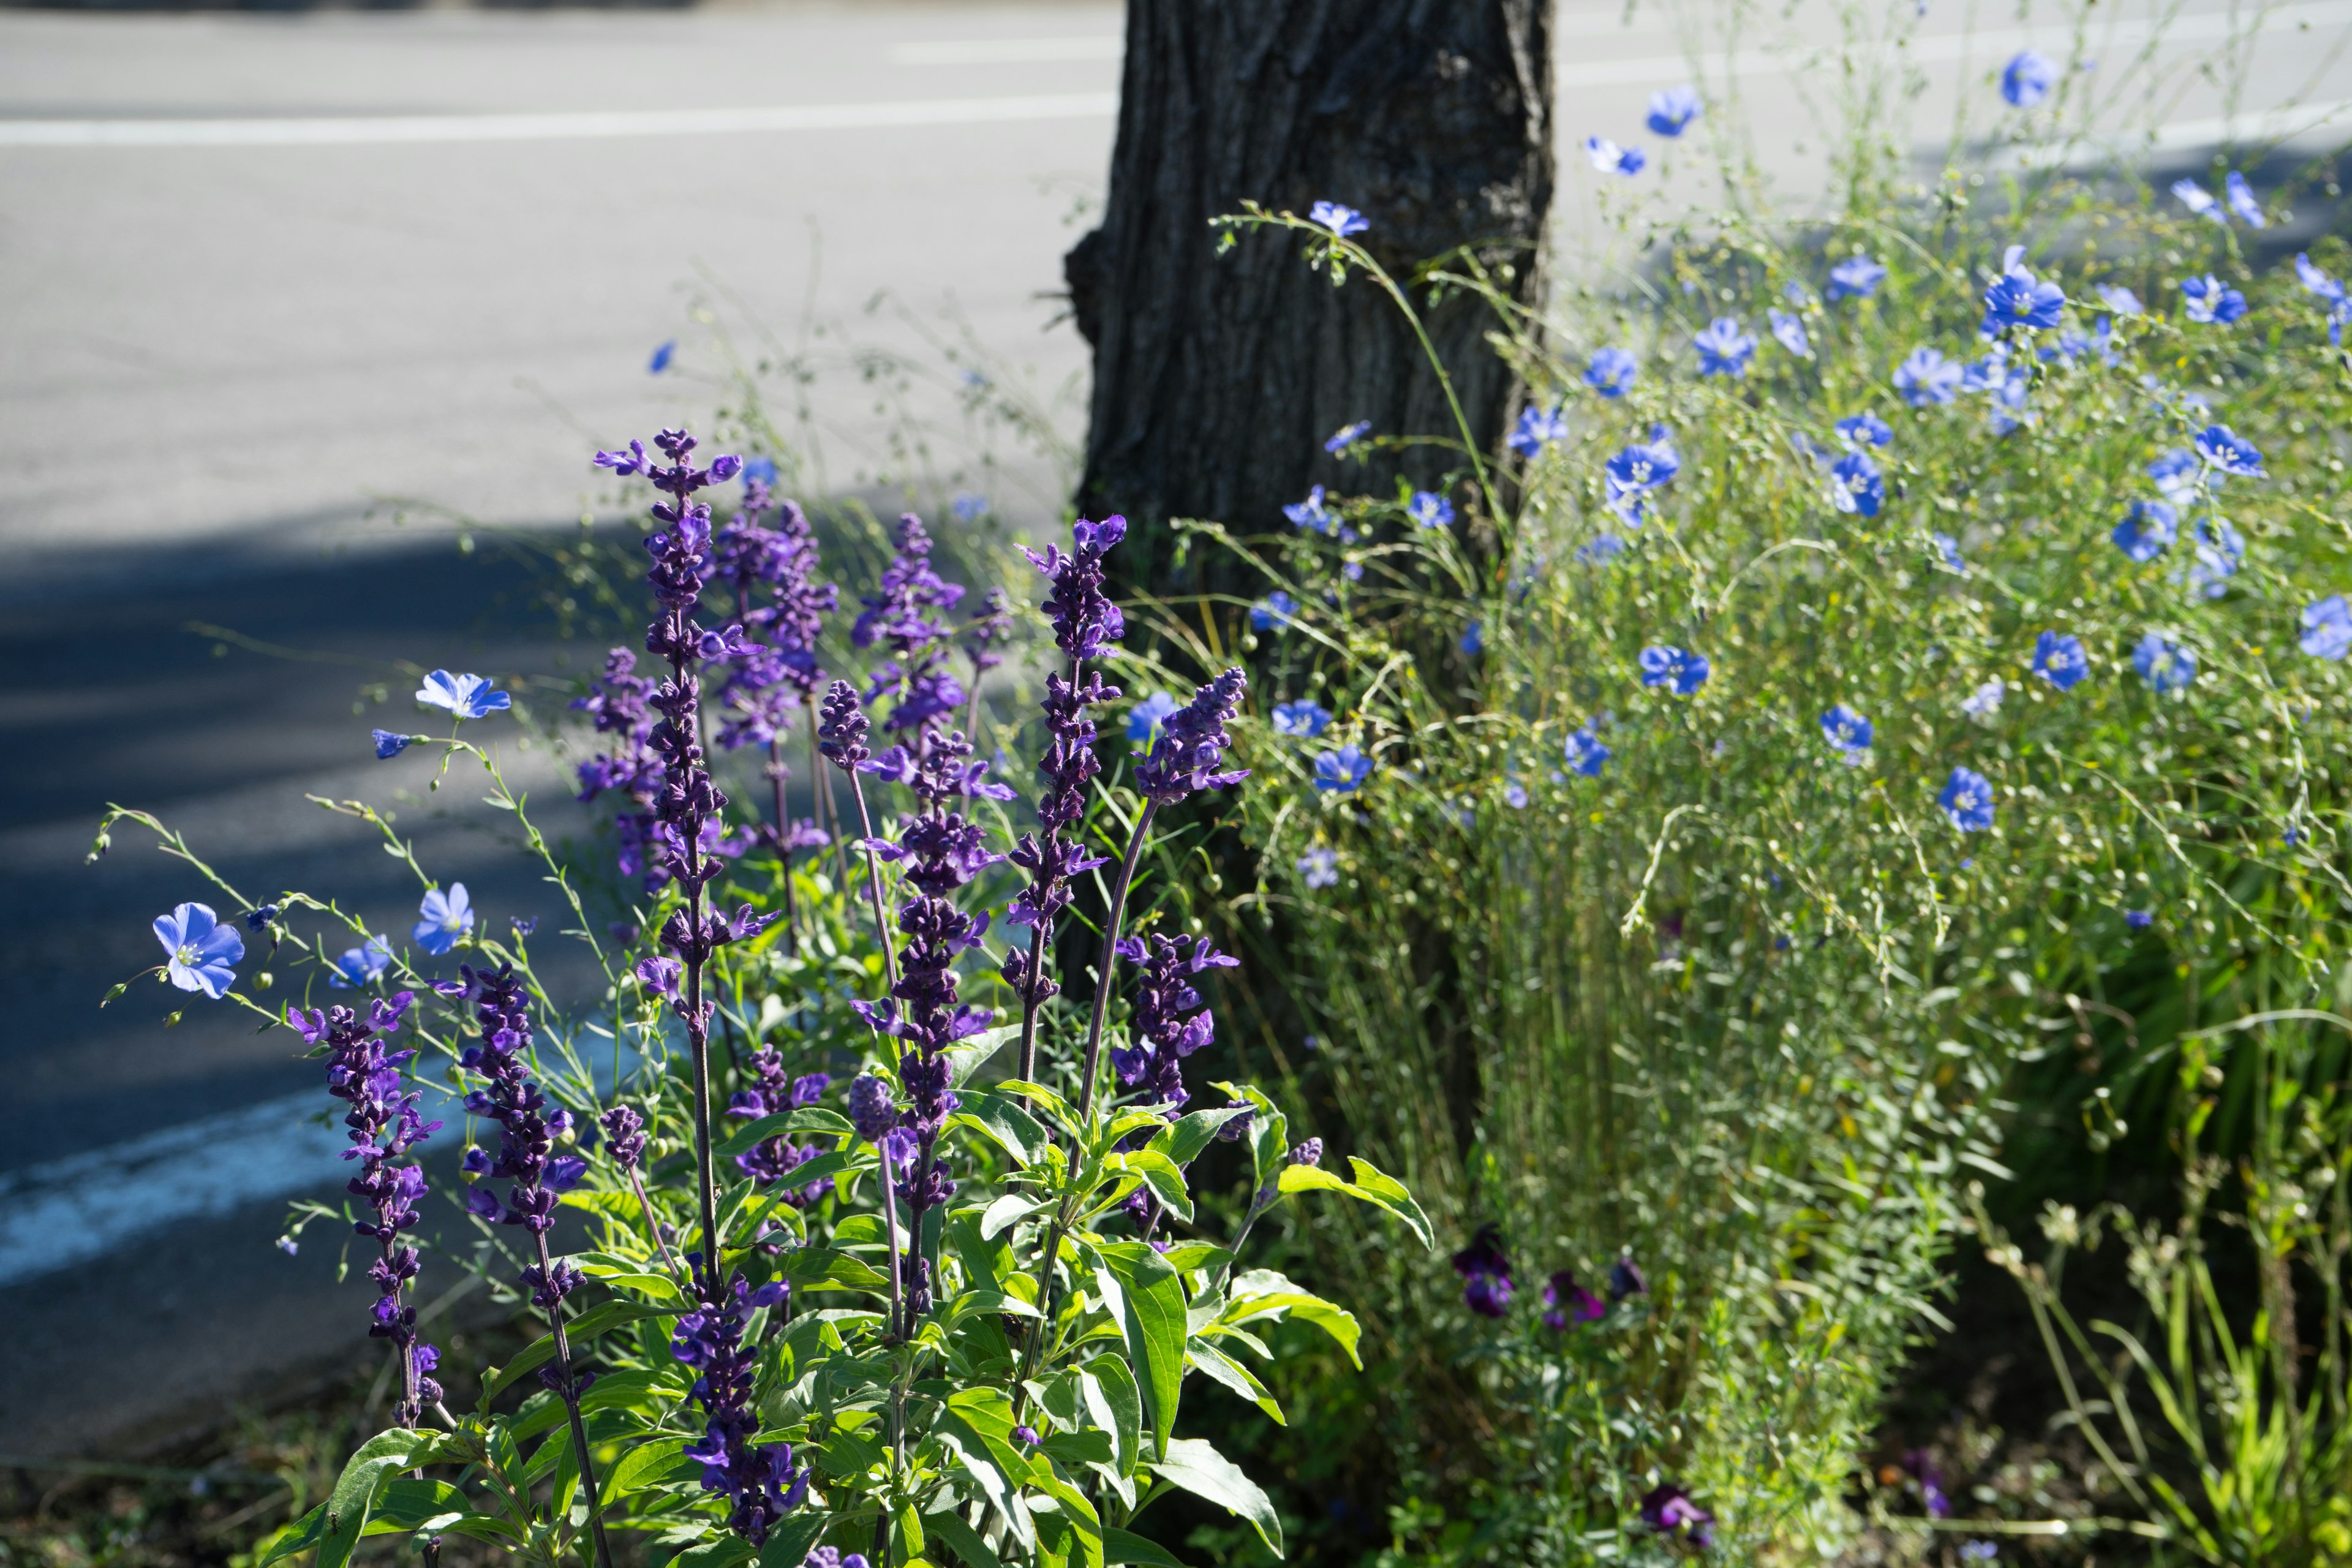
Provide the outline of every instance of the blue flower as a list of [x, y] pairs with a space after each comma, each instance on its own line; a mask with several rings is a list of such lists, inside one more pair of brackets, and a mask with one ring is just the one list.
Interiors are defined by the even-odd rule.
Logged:
[[1412, 493], [1405, 508], [1407, 516], [1422, 528], [1442, 527], [1451, 523], [1455, 517], [1454, 509], [1441, 494], [1424, 490]]
[[2015, 56], [2003, 69], [2000, 79], [2000, 94], [2011, 107], [2030, 109], [2039, 106], [2047, 99], [2059, 76], [2058, 67], [2041, 53], [2029, 49]]
[[2133, 930], [2145, 930], [2152, 924], [2154, 917], [2152, 911], [2138, 910], [2124, 910], [2124, 917], [2127, 927]]
[[1679, 455], [1667, 439], [1664, 426], [1654, 427], [1650, 442], [1629, 445], [1604, 464], [1604, 491], [1609, 507], [1636, 527], [1643, 518], [1643, 499], [1675, 479], [1680, 469]]
[[1583, 378], [1585, 384], [1597, 391], [1605, 398], [1618, 398], [1634, 384], [1638, 376], [1638, 361], [1633, 353], [1624, 349], [1610, 346], [1594, 351]]
[[1801, 358], [1811, 358], [1809, 336], [1801, 315], [1793, 312], [1785, 312], [1776, 308], [1767, 308], [1771, 335], [1790, 353]]
[[2182, 689], [2196, 679], [2197, 662], [2194, 651], [2153, 631], [2147, 633], [2134, 651], [2133, 666], [2151, 689], [2161, 695]]
[[2227, 174], [2225, 181], [2225, 199], [2230, 209], [2242, 221], [2256, 229], [2267, 228], [2267, 220], [2261, 204], [2242, 174], [2235, 169]]
[[1286, 504], [1281, 508], [1286, 519], [1296, 526], [1328, 533], [1333, 531], [1337, 519], [1325, 507], [1325, 487], [1318, 484], [1311, 487], [1308, 495], [1301, 502]]
[[1965, 373], [1961, 364], [1949, 361], [1935, 348], [1923, 346], [1916, 349], [1894, 372], [1893, 384], [1912, 406], [1948, 405], [1956, 401]]
[[2103, 305], [2119, 316], [2137, 316], [2144, 313], [2144, 306], [2134, 291], [2127, 287], [2117, 285], [2098, 285], [2095, 291]]
[[1298, 858], [1296, 864], [1305, 887], [1311, 890], [1318, 890], [1336, 886], [1339, 880], [1336, 851], [1328, 847], [1318, 847]]
[[446, 709], [461, 719], [480, 719], [492, 712], [509, 710], [511, 704], [510, 693], [491, 690], [491, 679], [471, 674], [453, 676], [448, 671], [436, 669], [425, 679], [414, 700], [421, 703]]
[[2188, 177], [2175, 182], [2170, 188], [2171, 194], [2184, 205], [2192, 215], [2201, 216], [2223, 227], [2228, 227], [2228, 218], [2214, 196], [2200, 184]]
[[1266, 631], [1288, 626], [1295, 616], [1297, 607], [1296, 601], [1286, 591], [1276, 590], [1252, 606], [1250, 614], [1253, 629]]
[[2265, 477], [2263, 454], [2250, 443], [2238, 437], [2228, 426], [2213, 425], [2195, 437], [2195, 449], [2207, 464], [2227, 474], [2257, 478]]
[[1566, 739], [1563, 750], [1568, 765], [1575, 773], [1596, 778], [1612, 754], [1612, 749], [1598, 739], [1590, 725], [1580, 727]]
[[1988, 778], [1964, 766], [1954, 766], [1937, 802], [1956, 829], [1964, 832], [1989, 830], [1996, 818], [1992, 787]]
[[1996, 436], [2005, 435], [2023, 423], [2032, 422], [2037, 416], [2029, 407], [2030, 377], [2023, 366], [2004, 365], [1985, 389], [1990, 396], [1989, 426]]
[[2144, 563], [2152, 560], [2174, 543], [2178, 535], [2178, 513], [2172, 506], [2161, 501], [2135, 501], [2112, 532], [2112, 541], [2133, 561]]
[[2352, 318], [2352, 297], [2342, 283], [2310, 262], [2306, 254], [2299, 254], [2294, 260], [2298, 279], [2304, 288], [2328, 303], [2327, 321], [2331, 345], [2341, 347], [2344, 324]]
[[1342, 794], [1354, 793], [1370, 774], [1375, 765], [1373, 760], [1363, 753], [1359, 746], [1351, 742], [1337, 751], [1321, 752], [1316, 761], [1314, 786], [1318, 791]]
[[1704, 656], [1670, 646], [1653, 646], [1643, 648], [1638, 656], [1643, 685], [1647, 688], [1670, 688], [1677, 696], [1690, 696], [1707, 681], [1712, 668]]
[[2053, 282], [2040, 280], [2021, 264], [2024, 247], [2012, 245], [2004, 255], [2002, 274], [1988, 287], [1983, 297], [1984, 315], [1979, 331], [1990, 337], [2009, 328], [2044, 329], [2055, 327], [2066, 301], [2063, 289]]
[[336, 961], [329, 979], [330, 985], [340, 990], [362, 987], [379, 979], [389, 964], [391, 954], [388, 945], [382, 938], [369, 937], [362, 946], [346, 950]]
[[1873, 723], [1848, 705], [1840, 702], [1824, 710], [1820, 717], [1820, 723], [1825, 737], [1833, 749], [1845, 753], [1867, 751], [1873, 743], [1874, 733]]
[[168, 955], [164, 972], [171, 984], [183, 991], [201, 991], [210, 999], [220, 1000], [236, 979], [233, 965], [244, 957], [244, 942], [233, 925], [221, 924], [210, 906], [198, 902], [184, 902], [153, 921], [152, 929]]
[[2352, 648], [2352, 607], [2340, 594], [2313, 603], [2301, 613], [2303, 631], [2299, 645], [2307, 655], [2340, 662]]
[[1885, 489], [1881, 470], [1873, 459], [1862, 452], [1851, 452], [1837, 459], [1831, 467], [1832, 480], [1829, 492], [1832, 504], [1841, 511], [1874, 518], [1883, 506]]
[[1159, 692], [1138, 702], [1129, 710], [1126, 727], [1127, 739], [1131, 742], [1148, 746], [1181, 705], [1170, 693]]
[[1372, 427], [1370, 420], [1350, 423], [1333, 434], [1324, 444], [1326, 451], [1335, 455], [1339, 454], [1367, 435]]
[[1368, 231], [1369, 224], [1359, 211], [1342, 205], [1319, 199], [1310, 206], [1309, 221], [1329, 229], [1335, 236], [1344, 238]]
[[2186, 312], [2189, 320], [2195, 322], [2230, 324], [2244, 317], [2248, 305], [2242, 292], [2227, 287], [2211, 274], [2200, 278], [2193, 277], [2182, 279], [2179, 286], [2187, 299]]
[[2038, 636], [2031, 665], [2032, 671], [2061, 690], [2069, 690], [2089, 674], [2089, 664], [2087, 653], [2079, 638], [2073, 635], [2045, 630]]
[[1624, 541], [1614, 535], [1604, 532], [1579, 547], [1572, 552], [1571, 559], [1578, 564], [1606, 564], [1623, 553], [1626, 547]]
[[1549, 444], [1565, 438], [1570, 431], [1561, 407], [1556, 407], [1547, 412], [1531, 405], [1523, 410], [1507, 443], [1512, 450], [1528, 458], [1533, 459]]
[[1996, 715], [2006, 693], [2005, 683], [1998, 678], [1992, 678], [1980, 684], [1959, 706], [1964, 715], [1979, 722], [1990, 723]]
[[1967, 565], [1960, 552], [1958, 542], [1951, 534], [1936, 531], [1931, 535], [1931, 541], [1937, 558], [1944, 566], [1955, 572], [1964, 572]]
[[2200, 459], [2194, 453], [2182, 449], [2172, 449], [2160, 455], [2147, 465], [2146, 470], [2165, 500], [2177, 506], [2194, 500], [2197, 492], [2196, 479], [2200, 468]]
[[667, 370], [672, 362], [677, 345], [675, 339], [662, 342], [653, 353], [648, 363], [648, 374], [658, 374]]
[[1672, 139], [1681, 136], [1691, 122], [1703, 113], [1702, 100], [1695, 88], [1687, 85], [1661, 89], [1648, 99], [1646, 124], [1653, 133]]
[[2197, 521], [2192, 562], [2185, 576], [2190, 589], [2209, 598], [2221, 598], [2227, 591], [2227, 580], [2237, 574], [2246, 550], [2242, 536], [2224, 520], [2203, 518]]
[[1757, 339], [1743, 332], [1738, 318], [1717, 317], [1703, 331], [1694, 336], [1693, 344], [1699, 356], [1699, 368], [1701, 375], [1728, 375], [1744, 378], [1757, 346]]
[[388, 760], [399, 754], [412, 743], [413, 738], [407, 735], [380, 729], [372, 731], [376, 757], [380, 760]]
[[1866, 410], [1835, 422], [1833, 428], [1842, 440], [1851, 448], [1857, 450], [1869, 447], [1885, 447], [1892, 441], [1893, 430], [1886, 423]]
[[951, 502], [950, 510], [959, 521], [969, 523], [987, 513], [991, 509], [987, 497], [972, 492], [964, 492], [957, 495]]
[[1524, 809], [1528, 804], [1529, 796], [1523, 784], [1515, 777], [1507, 778], [1503, 792], [1503, 795], [1506, 805], [1513, 809]]
[[446, 894], [439, 888], [427, 890], [420, 905], [420, 919], [413, 927], [412, 939], [427, 952], [437, 956], [448, 952], [473, 927], [475, 919], [465, 885], [454, 882]]
[[1840, 262], [1830, 269], [1828, 285], [1824, 291], [1824, 300], [1832, 302], [1847, 298], [1866, 299], [1872, 297], [1888, 274], [1888, 268], [1867, 255], [1858, 253]]
[[760, 485], [774, 487], [778, 477], [777, 465], [771, 457], [754, 456], [744, 459], [740, 476], [748, 488], [755, 482]]
[[1638, 147], [1622, 146], [1605, 138], [1594, 136], [1586, 139], [1584, 147], [1588, 159], [1598, 172], [1617, 174], [1629, 176], [1638, 174], [1646, 164], [1646, 156]]
[[1461, 636], [1458, 646], [1464, 654], [1475, 657], [1483, 652], [1483, 622], [1474, 619], [1468, 625]]
[[1272, 710], [1271, 723], [1275, 733], [1283, 737], [1313, 738], [1320, 735], [1332, 718], [1332, 713], [1311, 700], [1302, 700], [1278, 704]]

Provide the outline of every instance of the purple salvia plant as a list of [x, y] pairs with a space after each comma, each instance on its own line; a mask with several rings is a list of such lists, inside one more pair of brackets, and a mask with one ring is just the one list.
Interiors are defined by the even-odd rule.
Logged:
[[[660, 986], [688, 1034], [694, 1098], [695, 1158], [703, 1247], [694, 1259], [697, 1297], [714, 1323], [734, 1316], [743, 1299], [742, 1280], [726, 1279], [716, 1211], [709, 1033], [711, 1007], [703, 995], [704, 969], [719, 946], [756, 937], [772, 918], [743, 905], [732, 918], [705, 909], [704, 897], [722, 866], [706, 847], [727, 800], [711, 778], [700, 736], [701, 665], [706, 661], [739, 660], [756, 651], [738, 623], [719, 631], [705, 630], [694, 618], [712, 567], [710, 508], [691, 499], [701, 489], [733, 478], [742, 468], [740, 458], [721, 455], [704, 469], [691, 462], [697, 442], [683, 430], [663, 430], [655, 442], [666, 463], [655, 461], [634, 441], [626, 450], [597, 453], [595, 462], [623, 476], [643, 473], [666, 498], [650, 510], [662, 529], [646, 541], [652, 563], [646, 578], [658, 606], [646, 636], [646, 650], [667, 662], [671, 673], [648, 701], [664, 717], [648, 740], [664, 766], [656, 810], [664, 863], [686, 900], [665, 921], [660, 939], [677, 965], [669, 986]], [[734, 1446], [725, 1465], [705, 1462], [740, 1479], [773, 1451], [747, 1447], [755, 1424], [722, 1419], [731, 1408], [705, 1399], [711, 1440]], [[731, 1492], [737, 1499], [736, 1517], [758, 1520], [763, 1536], [767, 1514]]]
[[[754, 1051], [749, 1062], [757, 1085], [732, 1097], [728, 1112], [730, 1118], [755, 1119], [818, 1104], [830, 1083], [829, 1076], [821, 1072], [794, 1078], [787, 1072], [782, 1054], [770, 1046]], [[763, 1188], [785, 1180], [794, 1168], [820, 1155], [816, 1145], [794, 1146], [781, 1133], [734, 1157], [736, 1165]], [[798, 1210], [835, 1189], [833, 1180], [826, 1178], [802, 1187], [787, 1188], [782, 1201]]]
[[[651, 749], [650, 737], [659, 718], [646, 705], [656, 683], [635, 672], [636, 656], [625, 648], [610, 649], [604, 675], [593, 683], [592, 694], [574, 700], [572, 708], [590, 713], [596, 731], [613, 737], [606, 751], [579, 764], [580, 800], [587, 802], [609, 788], [628, 795], [637, 808], [616, 818], [619, 868], [626, 876], [666, 878], [666, 874], [649, 864], [646, 849], [655, 830], [654, 807], [663, 777], [660, 757]], [[661, 881], [649, 879], [646, 891], [657, 891]]]
[[641, 1170], [649, 1143], [644, 1117], [633, 1108], [625, 1104], [614, 1107], [599, 1119], [606, 1140], [606, 1152], [614, 1165], [624, 1173], [637, 1198], [648, 1235], [661, 1253], [665, 1266], [674, 1274], [679, 1270], [646, 1193]]
[[438, 1352], [415, 1332], [416, 1310], [403, 1297], [420, 1271], [418, 1248], [402, 1242], [401, 1233], [418, 1225], [417, 1205], [428, 1189], [420, 1165], [403, 1162], [443, 1123], [422, 1121], [415, 1092], [404, 1092], [402, 1071], [415, 1051], [387, 1051], [383, 1037], [397, 1029], [414, 996], [405, 991], [371, 1002], [366, 1017], [341, 1005], [308, 1014], [289, 1005], [285, 1019], [311, 1047], [325, 1048], [330, 1093], [351, 1107], [344, 1118], [351, 1145], [342, 1157], [362, 1163], [346, 1189], [367, 1203], [373, 1218], [355, 1220], [354, 1231], [377, 1242], [380, 1254], [368, 1271], [378, 1290], [369, 1334], [392, 1342], [402, 1384], [394, 1410], [394, 1426], [414, 1427], [442, 1394], [430, 1374], [437, 1366]]
[[897, 554], [882, 574], [876, 593], [860, 600], [865, 608], [852, 627], [851, 643], [860, 650], [884, 645], [894, 656], [877, 668], [864, 700], [869, 704], [894, 694], [898, 701], [883, 723], [891, 733], [931, 730], [941, 716], [954, 712], [965, 700], [964, 689], [945, 666], [950, 626], [930, 616], [951, 610], [965, 590], [942, 579], [929, 563], [932, 543], [919, 516], [908, 512], [900, 518]]
[[460, 1054], [459, 1066], [488, 1081], [464, 1099], [468, 1113], [498, 1121], [500, 1131], [499, 1153], [493, 1162], [478, 1148], [468, 1150], [464, 1165], [469, 1174], [511, 1183], [503, 1204], [485, 1181], [469, 1189], [464, 1206], [486, 1221], [521, 1227], [530, 1235], [538, 1262], [520, 1270], [520, 1282], [550, 1321], [555, 1363], [540, 1375], [565, 1405], [601, 1565], [611, 1568], [593, 1465], [579, 1406], [592, 1375], [574, 1375], [562, 1302], [583, 1280], [571, 1263], [551, 1258], [548, 1240], [560, 1193], [578, 1184], [586, 1172], [583, 1158], [552, 1153], [554, 1140], [570, 1131], [572, 1118], [561, 1107], [544, 1115], [545, 1097], [530, 1074], [532, 1037], [529, 996], [522, 978], [509, 963], [492, 972], [460, 966], [466, 981], [446, 987], [460, 995], [471, 990], [481, 1039]]
[[[1139, 1103], [1160, 1105], [1166, 1121], [1176, 1121], [1192, 1096], [1181, 1077], [1181, 1062], [1213, 1039], [1214, 1019], [1192, 979], [1205, 969], [1237, 966], [1239, 960], [1218, 952], [1205, 936], [1171, 938], [1154, 931], [1148, 939], [1122, 939], [1118, 954], [1144, 969], [1130, 1025], [1130, 1045], [1111, 1051], [1114, 1075]], [[1160, 1205], [1148, 1186], [1139, 1186], [1125, 1205], [1148, 1239], [1159, 1222]], [[1150, 1142], [1148, 1129], [1130, 1135], [1122, 1147], [1136, 1149]]]
[[1036, 1026], [1040, 1009], [1060, 988], [1044, 971], [1055, 916], [1069, 902], [1071, 879], [1103, 863], [1103, 858], [1087, 853], [1073, 831], [1084, 817], [1091, 782], [1100, 769], [1094, 749], [1097, 733], [1087, 710], [1121, 695], [1084, 666], [1123, 635], [1123, 616], [1105, 593], [1103, 558], [1123, 538], [1127, 524], [1116, 515], [1098, 523], [1080, 520], [1073, 527], [1074, 550], [1066, 555], [1050, 542], [1044, 552], [1024, 552], [1052, 584], [1045, 607], [1068, 663], [1067, 676], [1049, 675], [1044, 706], [1048, 742], [1040, 766], [1045, 783], [1037, 803], [1039, 831], [1024, 836], [1009, 858], [1032, 879], [1006, 912], [1008, 923], [1031, 927], [1028, 948], [1009, 947], [1002, 973], [1024, 1005], [1017, 1077], [1034, 1082]]
[[[724, 1290], [678, 1319], [672, 1343], [673, 1355], [700, 1373], [690, 1393], [703, 1406], [706, 1422], [703, 1441], [683, 1450], [686, 1458], [703, 1465], [702, 1486], [729, 1499], [729, 1526], [754, 1547], [763, 1545], [773, 1524], [804, 1500], [810, 1478], [807, 1467], [795, 1465], [793, 1444], [753, 1445], [760, 1419], [751, 1405], [759, 1345], [745, 1343], [745, 1331], [755, 1312], [785, 1301], [789, 1287], [782, 1280], [753, 1288], [738, 1274]], [[698, 1257], [698, 1273], [707, 1279], [717, 1273]]]
[[859, 777], [873, 756], [866, 742], [871, 726], [856, 690], [846, 680], [833, 681], [821, 709], [816, 732], [820, 753], [846, 774], [857, 816], [860, 846], [866, 848], [870, 905], [875, 925], [876, 941], [885, 958], [887, 982], [896, 984], [896, 962], [888, 940], [878, 865], [871, 847], [874, 842], [872, 823]]

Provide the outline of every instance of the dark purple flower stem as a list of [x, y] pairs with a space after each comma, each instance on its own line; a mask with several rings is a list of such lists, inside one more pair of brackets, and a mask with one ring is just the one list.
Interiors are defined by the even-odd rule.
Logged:
[[854, 879], [846, 835], [843, 831], [837, 804], [831, 789], [829, 771], [824, 767], [819, 734], [817, 700], [812, 692], [807, 700], [807, 725], [810, 738], [811, 765], [816, 780], [815, 797], [821, 826], [830, 831], [840, 859], [842, 886], [845, 889]]
[[1033, 928], [1025, 973], [1031, 978], [1024, 989], [1022, 1027], [1019, 1045], [1018, 1079], [1029, 1082], [1034, 1082], [1037, 1021], [1045, 997], [1036, 980], [1043, 960], [1046, 941], [1047, 919], [1041, 918]]
[[661, 1234], [661, 1227], [657, 1221], [637, 1170], [632, 1165], [626, 1173], [646, 1223], [648, 1234], [655, 1242], [668, 1270], [678, 1275], [690, 1286], [692, 1278], [680, 1267]]
[[[870, 900], [875, 923], [877, 942], [885, 960], [886, 982], [894, 990], [898, 979], [896, 956], [888, 938], [878, 860], [870, 847], [866, 852]], [[869, 841], [874, 837], [869, 813], [863, 796], [862, 786], [855, 772], [849, 772], [849, 783], [859, 817], [862, 839]]]
[[[602, 1516], [599, 1486], [579, 1404], [580, 1389], [574, 1379], [561, 1298], [551, 1300], [546, 1309], [553, 1342], [560, 1395], [565, 1405], [582, 1485], [586, 1496], [590, 1528], [593, 1535], [600, 1568], [613, 1568], [613, 1559]], [[544, 1230], [533, 1232], [541, 1278], [553, 1278], [553, 1267]]]

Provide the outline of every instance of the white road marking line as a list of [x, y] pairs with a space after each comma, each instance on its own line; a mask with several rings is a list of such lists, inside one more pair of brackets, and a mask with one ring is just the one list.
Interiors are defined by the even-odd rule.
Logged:
[[1122, 35], [1091, 35], [1070, 37], [1045, 37], [907, 42], [891, 46], [887, 55], [892, 63], [903, 65], [971, 65], [1038, 63], [1086, 60], [1117, 60], [1123, 58], [1124, 39]]
[[37, 148], [320, 146], [553, 141], [1004, 123], [1114, 117], [1118, 109], [1117, 92], [1079, 93], [719, 109], [330, 118], [0, 121], [0, 147]]

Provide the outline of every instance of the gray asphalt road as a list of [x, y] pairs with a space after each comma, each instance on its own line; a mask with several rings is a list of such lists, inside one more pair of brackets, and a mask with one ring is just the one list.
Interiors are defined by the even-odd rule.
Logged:
[[[814, 381], [769, 380], [774, 407], [821, 447], [812, 488], [988, 493], [1016, 523], [1045, 517], [1056, 500], [1052, 462], [965, 417], [960, 369], [978, 363], [1075, 437], [1084, 352], [1049, 296], [1108, 156], [1120, 10], [1094, 3], [866, 6], [641, 15], [431, 12], [274, 17], [0, 13], [0, 943], [11, 973], [0, 1020], [0, 1452], [52, 1452], [162, 1432], [238, 1393], [366, 1352], [356, 1295], [331, 1288], [331, 1248], [274, 1253], [278, 1196], [311, 1180], [300, 1135], [262, 1136], [254, 1119], [317, 1088], [283, 1043], [201, 1006], [168, 1031], [152, 991], [98, 1013], [105, 985], [154, 960], [147, 919], [198, 888], [126, 831], [100, 868], [79, 862], [105, 800], [163, 811], [240, 886], [334, 888], [386, 929], [411, 920], [415, 893], [359, 829], [299, 804], [304, 792], [396, 803], [490, 914], [549, 912], [477, 815], [440, 812], [366, 752], [362, 685], [407, 686], [388, 663], [555, 673], [564, 654], [514, 602], [511, 570], [451, 548], [461, 529], [560, 530], [596, 499], [588, 450], [741, 401], [730, 365], [794, 361]], [[1766, 175], [1810, 190], [1832, 147], [1801, 68], [1828, 24], [1809, 14], [1727, 50], [1685, 55], [1665, 16], [1569, 3], [1561, 8], [1561, 135], [1637, 141], [1647, 93], [1691, 79], [1738, 104]], [[2352, 2], [2316, 0], [2275, 11], [2236, 100], [2192, 69], [2213, 52], [2214, 23], [2198, 20], [2146, 64], [2155, 92], [2129, 110], [2184, 151], [2290, 103], [2352, 98], [2340, 57]], [[1956, 6], [1911, 47], [1919, 139], [1999, 130], [1987, 74], [2025, 41], [2063, 54], [2063, 31], [1972, 30]], [[1605, 272], [1654, 204], [1703, 188], [1706, 147], [1692, 142], [1637, 185], [1593, 175], [1570, 150], [1559, 220], [1570, 269]], [[2140, 45], [2128, 9], [2091, 39], [2116, 82]], [[289, 662], [185, 630], [195, 620], [323, 658]], [[551, 784], [555, 760], [534, 752], [516, 765]], [[2301, 110], [2261, 123], [2276, 133], [2322, 118]], [[675, 338], [674, 367], [648, 374], [652, 348]], [[908, 443], [909, 412], [935, 428], [928, 449]]]

